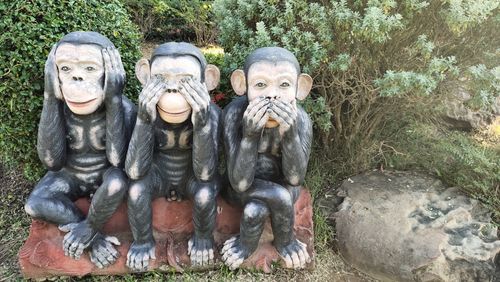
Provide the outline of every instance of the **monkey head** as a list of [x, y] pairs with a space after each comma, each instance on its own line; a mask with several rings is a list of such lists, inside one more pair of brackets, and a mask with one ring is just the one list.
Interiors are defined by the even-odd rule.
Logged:
[[207, 64], [205, 57], [198, 48], [188, 43], [182, 42], [171, 42], [160, 45], [156, 48], [152, 55], [151, 60], [143, 59], [139, 60], [136, 65], [136, 75], [138, 79], [144, 87], [151, 77], [156, 76], [161, 76], [164, 78], [166, 85], [165, 93], [161, 96], [157, 104], [157, 108], [160, 118], [168, 123], [181, 123], [185, 121], [190, 117], [192, 110], [190, 105], [187, 101], [178, 91], [179, 84], [182, 78], [190, 77], [205, 84], [209, 92], [216, 88], [220, 79], [220, 71], [216, 66]]
[[96, 111], [103, 102], [104, 98], [104, 85], [105, 71], [102, 53], [102, 49], [110, 46], [114, 46], [109, 39], [98, 33], [94, 32], [70, 32], [58, 42], [55, 58], [62, 97], [57, 97], [64, 100], [70, 110], [75, 114], [84, 115], [90, 114]]
[[[299, 64], [295, 56], [286, 49], [278, 47], [264, 47], [253, 51], [246, 59], [243, 71], [240, 69], [233, 72], [231, 76], [231, 84], [236, 94], [241, 96], [246, 93], [249, 101], [253, 100], [260, 97], [265, 97], [271, 100], [276, 99], [295, 105], [297, 99], [302, 100], [307, 97], [312, 87], [313, 80], [308, 74], [301, 73]], [[277, 127], [278, 123], [271, 118], [266, 124], [267, 128]]]

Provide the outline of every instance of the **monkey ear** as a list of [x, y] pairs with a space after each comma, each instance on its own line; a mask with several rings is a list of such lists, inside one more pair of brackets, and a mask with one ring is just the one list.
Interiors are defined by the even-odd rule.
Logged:
[[297, 92], [296, 98], [299, 100], [303, 100], [308, 96], [313, 84], [313, 80], [312, 77], [307, 74], [301, 74], [298, 79], [298, 83]]
[[244, 71], [240, 69], [238, 69], [233, 72], [231, 76], [231, 84], [233, 89], [237, 95], [241, 96], [245, 94], [247, 89], [246, 88], [246, 79]]
[[137, 78], [143, 86], [149, 81], [150, 77], [150, 67], [149, 60], [143, 58], [136, 63], [135, 70], [136, 76]]
[[205, 83], [207, 87], [208, 91], [210, 91], [214, 89], [218, 86], [220, 79], [220, 70], [214, 65], [208, 64], [205, 69]]

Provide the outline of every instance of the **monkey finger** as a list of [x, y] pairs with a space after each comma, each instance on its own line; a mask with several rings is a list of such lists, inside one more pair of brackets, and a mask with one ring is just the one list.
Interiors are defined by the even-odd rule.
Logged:
[[99, 268], [101, 269], [104, 268], [104, 267], [101, 262], [97, 259], [95, 255], [91, 254], [90, 257], [91, 262]]
[[111, 66], [112, 68], [115, 72], [118, 71], [118, 64], [115, 52], [116, 50], [117, 49], [111, 46], [106, 48], [108, 49], [107, 50], [111, 60], [112, 65]]
[[102, 51], [101, 51], [104, 63], [105, 73], [109, 75], [113, 70], [111, 58], [109, 53], [107, 49], [102, 49]]
[[200, 93], [195, 89], [185, 80], [182, 80], [184, 81], [180, 84], [182, 88], [183, 87], [187, 94], [191, 96], [191, 97], [200, 108], [203, 108], [204, 103], [205, 104], [201, 96], [200, 98]]
[[294, 122], [293, 120], [288, 113], [287, 113], [280, 108], [278, 107], [273, 107], [271, 111], [270, 110], [270, 114], [272, 113], [277, 117], [279, 117], [279, 119], [284, 121], [283, 123], [279, 123], [282, 124], [290, 125], [291, 126]]
[[203, 84], [197, 80], [191, 79], [193, 78], [187, 78], [185, 84], [186, 84], [198, 94], [197, 96], [202, 99], [205, 103], [208, 103], [210, 100], [210, 96], [205, 84]]
[[254, 104], [248, 113], [248, 117], [252, 118], [252, 117], [260, 115], [258, 113], [263, 110], [265, 111], [268, 107], [270, 102], [266, 99], [264, 99], [258, 102], [259, 103]]
[[117, 237], [113, 236], [107, 236], [106, 235], [105, 240], [108, 242], [114, 245], [118, 245], [117, 246], [121, 245], [121, 243]]
[[275, 113], [277, 112], [274, 111], [270, 111], [269, 114], [269, 116], [275, 120], [278, 124], [283, 125], [289, 125], [282, 117]]
[[123, 74], [125, 74], [125, 71], [123, 63], [121, 59], [121, 56], [118, 50], [119, 49], [114, 48], [113, 52], [115, 56], [117, 65], [117, 69]]
[[281, 109], [282, 111], [287, 113], [288, 116], [292, 119], [296, 119], [297, 113], [297, 108], [291, 104], [283, 102], [284, 101], [277, 100], [276, 102], [277, 108]]
[[154, 245], [149, 251], [150, 258], [154, 260], [156, 259], [156, 248]]
[[79, 224], [77, 223], [67, 223], [69, 224], [60, 225], [59, 224], [58, 229], [63, 232], [69, 232], [73, 229]]
[[197, 107], [197, 103], [188, 92], [182, 84], [178, 89], [180, 94], [185, 98], [188, 103], [192, 108], [196, 105]]

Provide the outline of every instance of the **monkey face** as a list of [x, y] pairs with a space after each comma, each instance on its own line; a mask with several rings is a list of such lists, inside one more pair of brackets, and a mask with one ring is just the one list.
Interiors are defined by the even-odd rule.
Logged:
[[103, 82], [104, 76], [104, 65], [101, 50], [97, 45], [87, 44], [76, 45], [68, 43], [64, 43], [58, 46], [56, 53], [56, 62], [61, 89], [64, 100], [73, 113], [81, 115], [86, 115], [95, 112], [102, 103], [104, 98]]
[[165, 92], [160, 98], [157, 105], [159, 116], [165, 121], [169, 123], [181, 123], [185, 121], [190, 117], [191, 111], [191, 107], [183, 96], [178, 91], [179, 83], [182, 78], [191, 77], [195, 80], [201, 81], [201, 70], [200, 63], [195, 58], [190, 56], [168, 57], [156, 57], [151, 66], [151, 76], [160, 75], [164, 77], [167, 85]]
[[[265, 97], [271, 100], [278, 99], [291, 104], [295, 105], [296, 101], [298, 74], [295, 66], [288, 62], [284, 61], [276, 64], [263, 61], [252, 64], [248, 71], [247, 78], [248, 88], [247, 90], [248, 100], [251, 101], [260, 97]], [[266, 125], [267, 129], [278, 126], [277, 122], [270, 118]]]

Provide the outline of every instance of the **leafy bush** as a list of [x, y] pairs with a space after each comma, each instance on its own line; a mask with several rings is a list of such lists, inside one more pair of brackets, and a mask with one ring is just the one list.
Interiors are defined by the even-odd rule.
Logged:
[[81, 1], [25, 1], [0, 1], [0, 47], [0, 92], [2, 96], [0, 102], [2, 123], [0, 127], [0, 157], [2, 162], [12, 165], [24, 163], [25, 175], [31, 179], [36, 179], [42, 171], [35, 149], [37, 128], [42, 107], [43, 95], [43, 88], [44, 64], [52, 45], [69, 32], [79, 30], [97, 31], [108, 37], [120, 51], [128, 77], [126, 92], [137, 97], [138, 85], [134, 77], [134, 69], [135, 63], [140, 56], [139, 46], [141, 37], [135, 25], [130, 21], [126, 12], [121, 3], [115, 0], [102, 2], [97, 0]]
[[375, 135], [382, 130], [387, 120], [399, 119], [401, 115], [422, 114], [428, 115], [435, 106], [441, 102], [446, 91], [442, 88], [445, 80], [456, 79], [470, 86], [479, 102], [479, 107], [486, 107], [498, 94], [498, 76], [500, 32], [499, 2], [495, 0], [480, 1], [458, 0], [425, 1], [421, 0], [317, 1], [296, 0], [292, 1], [259, 1], [215, 0], [213, 8], [220, 31], [219, 40], [226, 53], [225, 73], [243, 66], [244, 59], [252, 50], [264, 46], [279, 46], [289, 49], [296, 55], [304, 70], [313, 76], [315, 83], [311, 101], [306, 102], [306, 107], [318, 109], [312, 113], [323, 146], [332, 156], [350, 168], [346, 173], [366, 169], [371, 163], [371, 158], [377, 149]]
[[208, 45], [214, 43], [217, 35], [214, 22], [211, 20], [213, 16], [212, 11], [212, 1], [204, 1], [198, 0], [194, 1], [180, 0], [122, 0], [131, 15], [134, 22], [140, 27], [141, 31], [147, 39], [157, 39], [162, 41], [169, 40], [175, 40], [194, 41], [197, 45], [202, 46]]

